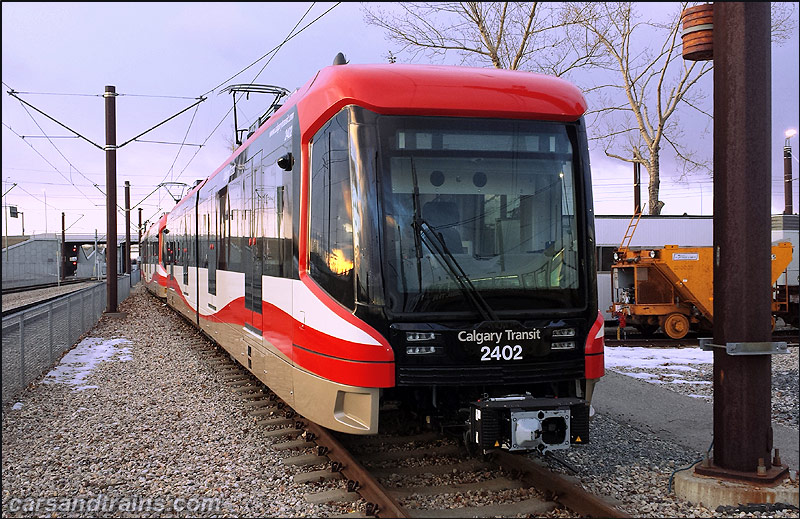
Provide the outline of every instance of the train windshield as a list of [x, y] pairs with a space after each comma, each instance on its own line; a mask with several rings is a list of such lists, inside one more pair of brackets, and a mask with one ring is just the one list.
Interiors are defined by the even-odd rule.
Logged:
[[394, 313], [441, 312], [475, 312], [492, 315], [497, 312], [581, 307], [580, 300], [578, 211], [580, 207], [576, 193], [578, 136], [573, 126], [563, 123], [533, 121], [456, 118], [382, 116], [378, 118], [381, 205], [383, 210], [384, 284], [388, 309]]

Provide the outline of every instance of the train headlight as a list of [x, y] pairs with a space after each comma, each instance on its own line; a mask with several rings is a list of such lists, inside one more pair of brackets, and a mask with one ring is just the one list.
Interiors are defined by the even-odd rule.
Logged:
[[657, 255], [657, 254], [655, 250], [651, 250], [649, 253], [649, 257], [653, 259], [655, 259]]
[[407, 342], [425, 342], [432, 341], [436, 339], [436, 334], [432, 332], [406, 332], [406, 338]]
[[429, 332], [408, 331], [406, 334], [406, 342], [408, 343], [406, 347], [406, 355], [426, 355], [443, 353], [443, 346], [435, 342], [438, 338], [437, 333]]
[[616, 250], [613, 254], [613, 259], [616, 263], [617, 262], [620, 260], [620, 255]]
[[442, 346], [434, 346], [406, 346], [406, 355], [421, 355], [438, 354], [442, 352]]
[[564, 328], [562, 329], [557, 329], [553, 330], [552, 335], [553, 338], [557, 338], [576, 337], [576, 328]]
[[558, 342], [553, 342], [551, 345], [551, 350], [570, 350], [575, 349], [576, 345], [575, 341], [562, 341]]

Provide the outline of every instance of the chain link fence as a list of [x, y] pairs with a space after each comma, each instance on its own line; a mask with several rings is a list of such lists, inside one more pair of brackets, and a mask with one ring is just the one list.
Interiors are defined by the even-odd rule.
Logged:
[[[98, 284], [21, 311], [4, 315], [2, 319], [2, 404], [4, 405], [17, 396], [19, 392], [53, 366], [63, 354], [77, 343], [79, 338], [98, 322], [107, 304], [107, 284]], [[117, 286], [118, 305], [130, 295], [131, 288], [140, 282], [140, 271], [135, 269], [131, 275], [119, 275]]]

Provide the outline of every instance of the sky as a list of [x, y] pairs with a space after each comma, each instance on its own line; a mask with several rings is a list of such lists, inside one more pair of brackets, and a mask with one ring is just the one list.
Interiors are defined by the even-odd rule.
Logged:
[[[105, 234], [105, 109], [102, 94], [107, 84], [116, 87], [116, 139], [119, 146], [154, 126], [158, 127], [117, 150], [117, 204], [124, 207], [124, 181], [130, 181], [132, 237], [138, 222], [138, 208], [142, 208], [142, 221], [152, 221], [175, 204], [170, 195], [180, 196], [184, 185], [206, 177], [227, 160], [233, 135], [232, 99], [220, 89], [232, 83], [263, 83], [295, 90], [332, 61], [337, 52], [343, 52], [350, 63], [385, 63], [391, 50], [401, 62], [408, 61], [378, 28], [365, 24], [360, 4], [324, 2], [212, 3], [54, 3], [2, 2], [2, 158], [3, 234], [21, 235], [23, 218], [7, 218], [9, 205], [23, 213], [26, 234], [60, 232], [63, 211], [68, 233]], [[800, 42], [796, 23], [791, 41], [772, 48], [772, 143], [773, 213], [783, 212], [784, 203], [782, 155], [785, 129], [798, 127], [798, 70]], [[630, 215], [633, 209], [632, 165], [604, 157], [602, 150], [592, 149], [591, 156], [596, 214]], [[713, 214], [712, 179], [703, 173], [681, 182], [668, 159], [662, 166], [661, 199], [666, 203], [662, 214]], [[249, 102], [239, 105], [239, 128], [245, 128], [271, 101], [270, 97], [254, 95]], [[698, 135], [709, 128], [708, 120], [685, 118], [686, 132], [695, 132], [710, 158], [712, 140]], [[641, 2], [640, 12], [659, 14], [672, 5]], [[117, 213], [118, 235], [124, 236], [124, 215]], [[793, 161], [796, 194], [800, 163]], [[797, 157], [800, 136], [791, 141]], [[9, 90], [34, 107], [23, 105]], [[202, 95], [206, 100], [189, 109]], [[285, 38], [294, 32], [295, 36], [281, 46]], [[795, 194], [794, 212], [800, 204]], [[55, 123], [36, 109], [67, 127]], [[643, 167], [643, 185], [648, 179]]]

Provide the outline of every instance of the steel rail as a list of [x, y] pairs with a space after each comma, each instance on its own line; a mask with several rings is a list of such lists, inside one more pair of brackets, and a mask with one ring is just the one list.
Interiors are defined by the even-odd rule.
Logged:
[[380, 517], [406, 518], [411, 517], [410, 513], [395, 500], [388, 492], [361, 463], [357, 461], [343, 445], [327, 429], [307, 420], [303, 427], [315, 435], [314, 441], [318, 444], [326, 447], [325, 455], [340, 467], [340, 471], [347, 480], [356, 482], [355, 490], [369, 503], [373, 505], [372, 511], [375, 516]]
[[585, 490], [579, 486], [538, 465], [526, 457], [499, 450], [488, 453], [490, 461], [507, 471], [519, 473], [523, 482], [545, 493], [549, 492], [554, 495], [554, 500], [562, 504], [575, 513], [589, 517], [620, 518], [627, 518], [631, 516], [613, 506], [602, 498]]

